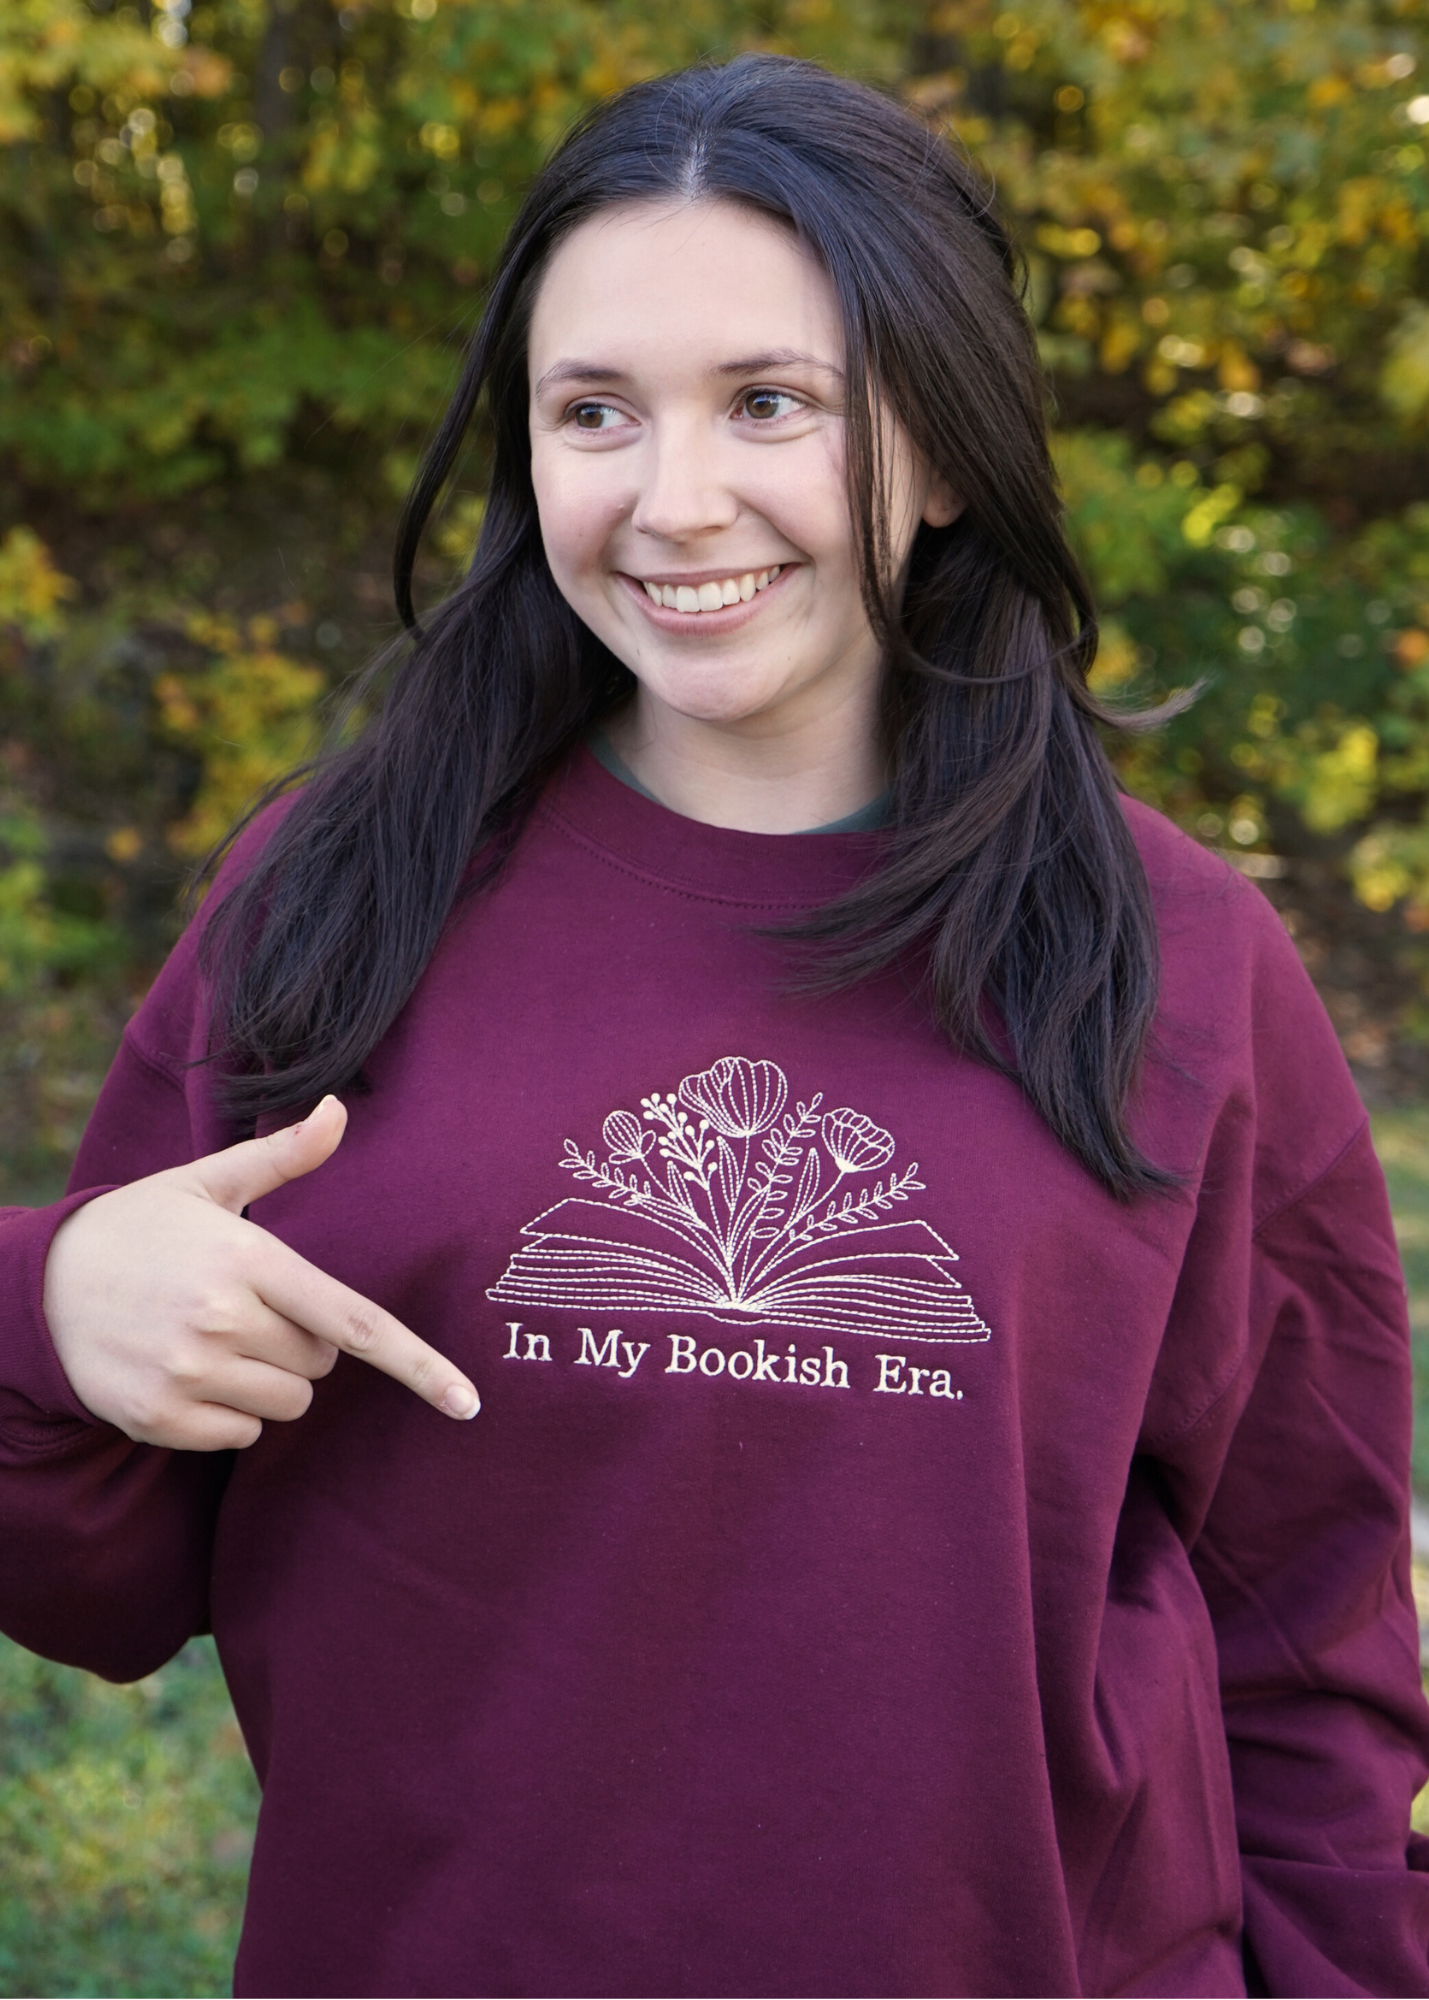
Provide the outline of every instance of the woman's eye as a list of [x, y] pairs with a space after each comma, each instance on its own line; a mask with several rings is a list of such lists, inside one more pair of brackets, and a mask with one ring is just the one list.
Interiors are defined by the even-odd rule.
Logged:
[[619, 412], [610, 406], [592, 402], [575, 404], [569, 414], [576, 428], [588, 431], [597, 431], [613, 427], [619, 419]]
[[741, 402], [743, 412], [756, 420], [765, 421], [781, 417], [800, 407], [798, 399], [788, 393], [765, 389], [758, 389], [746, 393]]

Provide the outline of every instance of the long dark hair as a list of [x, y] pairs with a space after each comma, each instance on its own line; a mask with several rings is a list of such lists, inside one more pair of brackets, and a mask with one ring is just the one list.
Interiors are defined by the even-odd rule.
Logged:
[[[640, 83], [588, 114], [538, 175], [513, 225], [459, 384], [400, 520], [395, 569], [397, 603], [408, 628], [380, 715], [359, 741], [319, 759], [250, 870], [209, 919], [203, 937], [229, 1105], [242, 1118], [287, 1109], [351, 1084], [419, 980], [464, 884], [494, 875], [544, 783], [598, 716], [635, 684], [560, 597], [544, 557], [528, 460], [526, 334], [535, 290], [554, 245], [588, 216], [617, 202], [678, 198], [735, 200], [788, 224], [821, 260], [838, 298], [846, 348], [850, 493], [868, 612], [886, 652], [884, 712], [896, 822], [885, 866], [798, 927], [824, 982], [862, 977], [909, 952], [923, 955], [937, 1017], [954, 1042], [1013, 1074], [1060, 1140], [1120, 1197], [1168, 1183], [1131, 1139], [1127, 1109], [1156, 1002], [1156, 936], [1146, 882], [1095, 726], [1109, 720], [1085, 684], [1098, 642], [1091, 594], [1064, 536], [1046, 436], [1045, 387], [1022, 302], [1018, 257], [976, 172], [893, 101], [804, 62], [758, 55]], [[412, 568], [423, 526], [454, 467], [483, 396], [492, 446], [489, 496], [479, 545], [465, 581], [420, 624], [412, 608]], [[901, 603], [889, 583], [879, 412], [888, 410], [967, 504], [951, 528], [919, 530]]]

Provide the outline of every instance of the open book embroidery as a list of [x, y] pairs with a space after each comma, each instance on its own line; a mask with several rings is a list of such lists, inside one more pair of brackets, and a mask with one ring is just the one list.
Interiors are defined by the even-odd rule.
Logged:
[[604, 1159], [566, 1139], [560, 1166], [592, 1192], [560, 1201], [522, 1228], [524, 1237], [490, 1299], [598, 1312], [677, 1311], [733, 1323], [763, 1321], [826, 1333], [863, 1334], [939, 1343], [984, 1341], [990, 1333], [951, 1270], [957, 1255], [926, 1221], [892, 1219], [895, 1210], [923, 1188], [916, 1161], [901, 1171], [891, 1168], [896, 1141], [870, 1118], [846, 1106], [822, 1111], [823, 1093], [788, 1108], [788, 1078], [772, 1061], [732, 1056], [682, 1080], [676, 1092], [642, 1098], [640, 1115], [618, 1108], [603, 1121]]

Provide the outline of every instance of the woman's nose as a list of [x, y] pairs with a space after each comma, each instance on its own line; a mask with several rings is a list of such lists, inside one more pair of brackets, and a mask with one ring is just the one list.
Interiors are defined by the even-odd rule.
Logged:
[[644, 477], [631, 520], [637, 532], [670, 542], [683, 542], [733, 524], [739, 514], [738, 502], [721, 472], [716, 444], [696, 425], [678, 425], [649, 440]]

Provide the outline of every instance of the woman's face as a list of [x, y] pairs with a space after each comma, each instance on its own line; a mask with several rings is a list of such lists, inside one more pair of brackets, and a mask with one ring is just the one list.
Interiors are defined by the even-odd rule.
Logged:
[[[776, 725], [844, 705], [876, 686], [879, 651], [862, 603], [846, 475], [841, 323], [833, 290], [820, 265], [783, 226], [731, 203], [634, 204], [603, 212], [575, 230], [554, 253], [535, 300], [529, 346], [532, 471], [546, 553], [558, 587], [581, 619], [638, 678], [642, 699], [711, 725]], [[905, 436], [889, 434], [891, 554], [901, 570], [921, 518], [944, 524], [958, 504], [918, 463]]]

